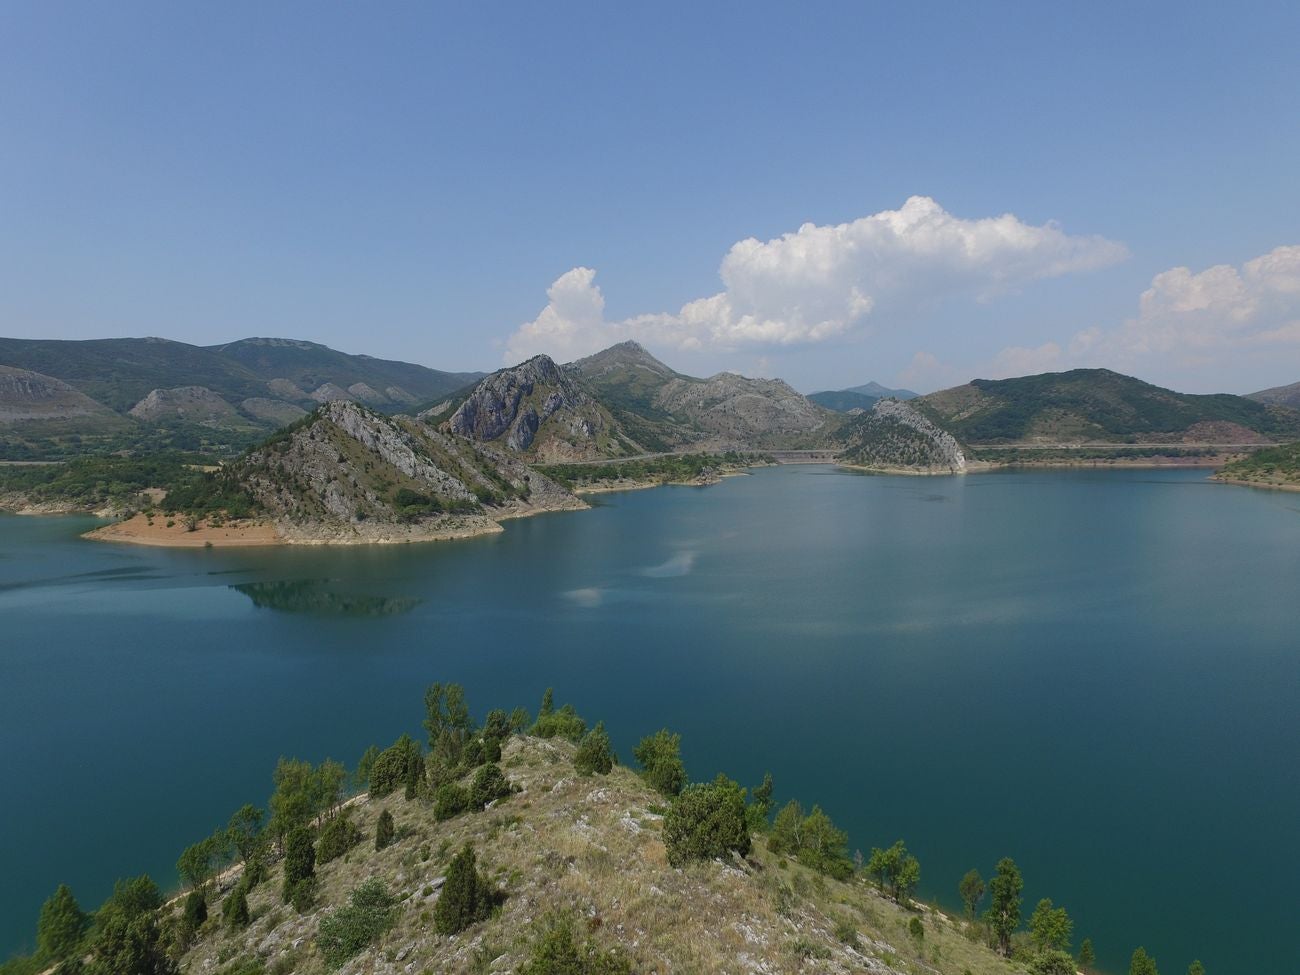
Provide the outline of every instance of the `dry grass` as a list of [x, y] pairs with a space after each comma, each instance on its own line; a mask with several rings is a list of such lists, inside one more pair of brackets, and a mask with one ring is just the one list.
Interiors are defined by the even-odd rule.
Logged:
[[[340, 967], [342, 973], [504, 973], [517, 971], [528, 956], [539, 922], [555, 911], [572, 913], [591, 937], [605, 947], [620, 946], [642, 973], [844, 972], [1006, 975], [1017, 969], [962, 933], [961, 924], [923, 907], [909, 912], [879, 896], [862, 881], [835, 882], [769, 853], [760, 838], [747, 861], [699, 863], [678, 871], [668, 867], [660, 835], [661, 818], [650, 810], [663, 801], [630, 770], [617, 767], [609, 776], [579, 777], [572, 768], [572, 745], [517, 737], [508, 743], [501, 765], [521, 791], [489, 810], [436, 824], [430, 806], [395, 796], [358, 803], [352, 811], [366, 838], [346, 856], [319, 868], [319, 905], [305, 916], [279, 903], [279, 869], [248, 897], [254, 921], [245, 932], [225, 933], [216, 908], [199, 944], [183, 958], [182, 971], [217, 974], [240, 959], [261, 958], [267, 972], [314, 974], [328, 970], [313, 942], [321, 919], [368, 877], [380, 877], [401, 900], [394, 925], [379, 943]], [[432, 910], [447, 863], [465, 842], [474, 844], [481, 867], [507, 895], [498, 915], [452, 938], [433, 933]], [[374, 821], [385, 807], [394, 815], [399, 839], [381, 853], [373, 850]], [[909, 919], [921, 916], [926, 935], [919, 944], [906, 933]]]

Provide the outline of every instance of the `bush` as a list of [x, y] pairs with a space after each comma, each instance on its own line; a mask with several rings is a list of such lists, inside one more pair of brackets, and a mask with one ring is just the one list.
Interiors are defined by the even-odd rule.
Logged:
[[446, 935], [456, 934], [488, 916], [492, 907], [493, 893], [489, 883], [477, 872], [475, 855], [471, 846], [467, 845], [451, 860], [442, 891], [432, 913], [436, 932]]
[[445, 783], [436, 790], [434, 813], [436, 820], [440, 822], [451, 818], [467, 810], [470, 804], [469, 795], [464, 788], [455, 783]]
[[236, 930], [246, 927], [250, 922], [250, 915], [247, 900], [245, 884], [241, 881], [226, 898], [222, 907], [223, 920], [228, 928]]
[[348, 905], [338, 909], [321, 920], [317, 943], [327, 964], [335, 968], [378, 939], [391, 925], [397, 899], [391, 895], [380, 881], [372, 878], [366, 881], [353, 891]]
[[563, 738], [577, 743], [586, 732], [586, 723], [570, 704], [566, 704], [558, 710], [539, 715], [531, 730], [532, 735], [542, 738]]
[[575, 755], [574, 763], [576, 771], [583, 775], [599, 774], [604, 775], [610, 772], [618, 760], [613, 751], [610, 739], [602, 722], [598, 723], [582, 740]]
[[1041, 954], [1030, 963], [1029, 970], [1032, 975], [1075, 975], [1077, 968], [1072, 957], [1068, 953], [1058, 950], [1050, 950]]
[[395, 837], [395, 825], [391, 812], [386, 809], [380, 814], [376, 825], [375, 840], [375, 847], [376, 851], [382, 850], [392, 843]]
[[634, 757], [642, 767], [642, 775], [650, 785], [662, 794], [669, 797], [676, 796], [686, 786], [686, 774], [680, 755], [680, 735], [671, 733], [666, 729], [662, 729], [653, 735], [643, 738], [634, 749]]
[[908, 923], [908, 935], [918, 942], [924, 940], [924, 928], [921, 921], [918, 917], [912, 917]]
[[724, 857], [733, 850], [745, 856], [750, 850], [750, 838], [746, 821], [744, 802], [739, 788], [731, 784], [714, 783], [690, 785], [676, 798], [665, 817], [663, 831], [668, 860], [674, 866], [680, 866], [689, 861]]
[[631, 975], [632, 969], [630, 961], [618, 951], [603, 951], [590, 939], [579, 945], [575, 937], [572, 920], [567, 917], [557, 917], [550, 920], [542, 937], [535, 943], [529, 959], [520, 971], [520, 975]]
[[310, 902], [306, 891], [298, 891], [304, 882], [314, 880], [315, 853], [311, 834], [307, 828], [299, 826], [292, 830], [287, 837], [284, 864], [282, 897], [285, 903], [292, 902], [297, 908], [300, 901], [305, 899]]
[[361, 831], [346, 814], [340, 814], [327, 822], [321, 830], [317, 851], [317, 859], [319, 863], [327, 863], [343, 855], [361, 840]]
[[469, 791], [469, 805], [475, 809], [482, 809], [489, 803], [508, 796], [512, 793], [512, 787], [498, 765], [490, 763], [478, 769], [473, 779]]

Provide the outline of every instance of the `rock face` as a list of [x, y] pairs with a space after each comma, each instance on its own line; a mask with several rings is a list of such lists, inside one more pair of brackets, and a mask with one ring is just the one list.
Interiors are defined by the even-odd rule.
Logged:
[[539, 511], [584, 507], [583, 503], [542, 475], [504, 454], [443, 433], [409, 417], [388, 417], [351, 401], [333, 401], [322, 406], [308, 423], [272, 439], [246, 456], [235, 468], [240, 479], [283, 536], [294, 541], [396, 541], [479, 534], [499, 530], [496, 520]]
[[156, 422], [173, 419], [209, 426], [220, 426], [239, 419], [236, 409], [211, 390], [201, 386], [183, 386], [170, 389], [155, 389], [129, 411], [130, 415], [147, 422]]
[[0, 365], [0, 424], [12, 424], [24, 421], [34, 421], [89, 417], [116, 420], [117, 416], [112, 410], [81, 393], [63, 381], [32, 371]]
[[481, 442], [502, 444], [511, 451], [528, 455], [546, 463], [599, 458], [638, 452], [642, 449], [624, 433], [606, 408], [585, 390], [573, 376], [560, 369], [549, 357], [540, 354], [513, 368], [502, 370], [482, 380], [447, 422], [450, 433]]
[[310, 397], [321, 404], [340, 400], [351, 400], [356, 399], [349, 391], [333, 383], [328, 382], [322, 384], [311, 393]]
[[882, 399], [871, 410], [853, 418], [841, 433], [846, 445], [840, 458], [843, 462], [877, 469], [910, 471], [918, 473], [964, 473], [967, 465], [963, 451], [954, 437], [937, 426], [910, 404], [892, 399]]

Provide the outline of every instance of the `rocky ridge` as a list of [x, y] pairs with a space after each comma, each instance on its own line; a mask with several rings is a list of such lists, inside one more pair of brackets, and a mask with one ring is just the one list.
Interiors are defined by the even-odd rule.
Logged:
[[937, 426], [909, 403], [891, 399], [881, 399], [869, 411], [853, 417], [841, 432], [845, 447], [840, 456], [841, 462], [873, 469], [919, 473], [965, 473], [967, 461], [961, 446], [951, 434]]

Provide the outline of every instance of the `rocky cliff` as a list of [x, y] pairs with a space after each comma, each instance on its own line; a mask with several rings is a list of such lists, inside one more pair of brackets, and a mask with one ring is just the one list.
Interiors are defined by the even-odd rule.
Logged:
[[596, 459], [641, 452], [643, 448], [625, 433], [606, 407], [595, 398], [572, 375], [560, 369], [549, 357], [540, 354], [513, 368], [503, 369], [481, 381], [453, 414], [446, 425], [452, 434], [495, 445], [545, 463]]
[[85, 418], [100, 421], [117, 421], [117, 425], [128, 426], [111, 410], [58, 379], [25, 369], [0, 366], [0, 424], [13, 424], [28, 421], [43, 421]]

